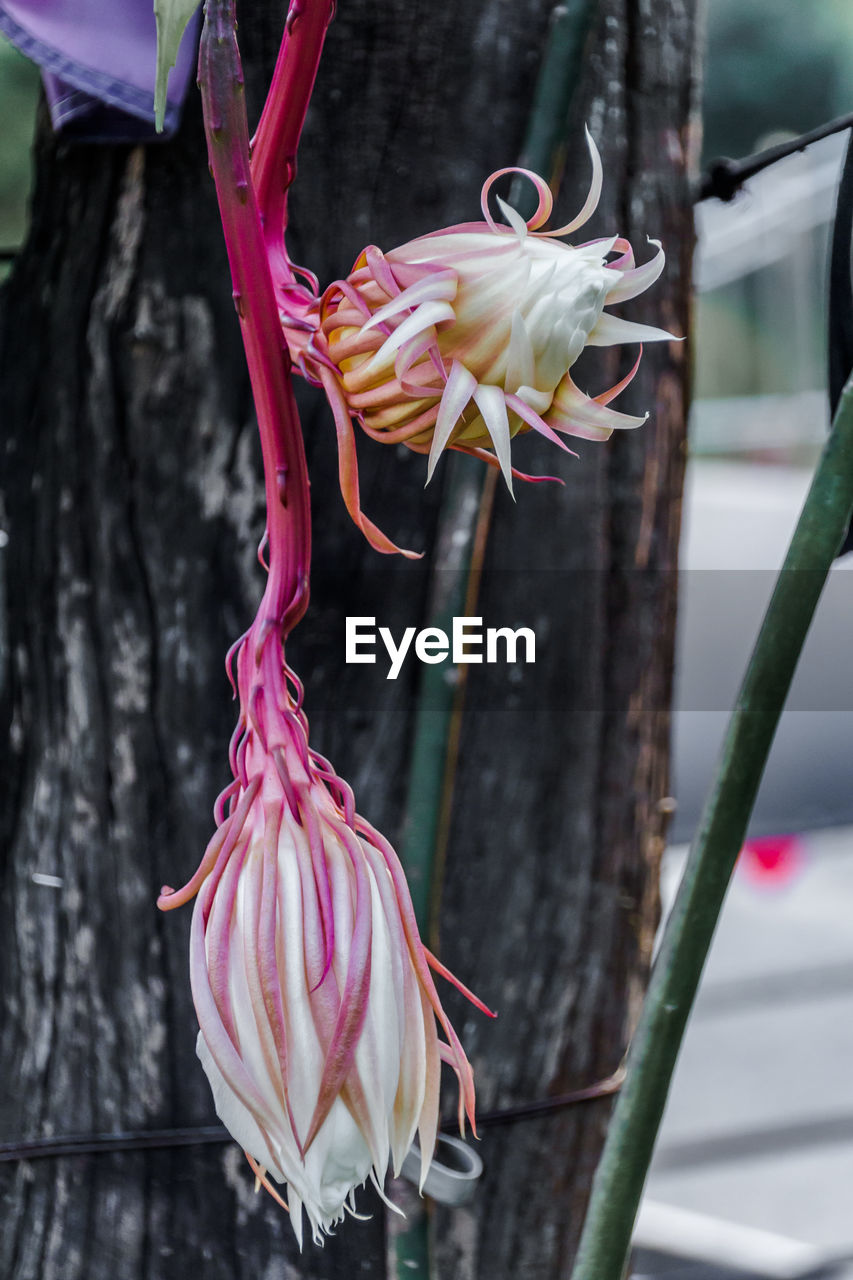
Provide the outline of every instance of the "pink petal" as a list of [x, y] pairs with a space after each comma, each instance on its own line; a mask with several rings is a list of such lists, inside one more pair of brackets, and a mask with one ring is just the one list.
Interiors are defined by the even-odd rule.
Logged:
[[354, 522], [361, 530], [375, 549], [386, 554], [398, 553], [410, 559], [420, 559], [422, 554], [409, 551], [397, 546], [371, 521], [362, 513], [360, 506], [357, 464], [354, 435], [346, 404], [335, 375], [330, 370], [322, 369], [319, 374], [334, 414], [338, 442], [340, 487], [347, 510]]
[[657, 246], [658, 252], [649, 261], [638, 267], [624, 270], [621, 278], [607, 294], [607, 305], [627, 300], [639, 295], [658, 279], [665, 267], [665, 254], [659, 241], [651, 240], [648, 242]]
[[592, 175], [590, 187], [586, 200], [580, 211], [569, 223], [548, 232], [538, 233], [551, 237], [566, 236], [588, 221], [597, 208], [600, 198], [603, 182], [603, 170], [600, 155], [588, 127], [585, 127], [585, 135], [592, 163]]

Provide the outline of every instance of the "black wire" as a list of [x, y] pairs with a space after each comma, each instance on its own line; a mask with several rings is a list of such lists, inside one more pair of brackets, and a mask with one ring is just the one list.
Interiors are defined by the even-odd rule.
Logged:
[[[853, 369], [853, 133], [851, 133], [843, 166], [834, 220], [829, 278], [828, 343], [830, 416], [834, 418], [843, 389]], [[794, 139], [737, 161], [722, 158], [713, 162], [700, 181], [695, 203], [715, 197], [727, 202], [732, 200], [746, 180], [782, 159], [803, 150], [810, 144], [853, 127], [853, 112], [829, 122]], [[837, 554], [842, 556], [853, 550], [853, 521]]]
[[[149, 1130], [136, 1130], [78, 1135], [65, 1135], [0, 1144], [0, 1164], [48, 1158], [221, 1144], [231, 1141], [231, 1136], [223, 1125], [204, 1126]], [[503, 1109], [477, 1114], [477, 1127], [489, 1127], [541, 1116], [583, 1102], [610, 1095], [621, 1087], [624, 1073], [621, 1069], [607, 1079], [577, 1091]], [[454, 1120], [448, 1119], [440, 1128], [453, 1128]]]
[[[612, 1095], [620, 1089], [624, 1079], [624, 1069], [621, 1068], [610, 1077], [586, 1088], [528, 1103], [476, 1114], [476, 1127], [492, 1127], [540, 1117], [582, 1102]], [[454, 1121], [451, 1117], [441, 1122], [441, 1129], [452, 1128]]]
[[0, 1163], [67, 1156], [215, 1144], [230, 1141], [230, 1135], [223, 1125], [185, 1128], [125, 1131], [121, 1132], [79, 1135], [68, 1135], [0, 1144]]
[[745, 181], [766, 168], [824, 138], [853, 127], [853, 112], [826, 123], [791, 140], [776, 145], [737, 161], [723, 157], [713, 161], [700, 179], [695, 200], [695, 204], [711, 198], [717, 198], [725, 202], [731, 201]]

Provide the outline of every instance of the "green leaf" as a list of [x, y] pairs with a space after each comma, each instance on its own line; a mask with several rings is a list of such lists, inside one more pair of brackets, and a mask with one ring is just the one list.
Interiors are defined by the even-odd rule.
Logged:
[[157, 132], [162, 132], [166, 107], [167, 82], [170, 70], [175, 66], [179, 46], [185, 30], [198, 5], [198, 0], [154, 0], [154, 10], [157, 26], [157, 67], [155, 93], [155, 127]]

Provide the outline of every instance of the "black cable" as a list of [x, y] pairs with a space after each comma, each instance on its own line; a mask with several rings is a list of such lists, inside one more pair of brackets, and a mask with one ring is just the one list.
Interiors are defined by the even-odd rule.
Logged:
[[98, 1133], [82, 1135], [67, 1135], [0, 1144], [0, 1163], [75, 1155], [173, 1148], [183, 1146], [206, 1145], [230, 1141], [230, 1135], [223, 1125], [171, 1129], [122, 1131], [114, 1133]]
[[[853, 369], [853, 132], [847, 146], [838, 195], [833, 230], [829, 277], [828, 341], [830, 417], [834, 418], [844, 386]], [[714, 161], [700, 180], [695, 203], [715, 197], [726, 202], [732, 200], [746, 180], [782, 159], [803, 150], [811, 144], [853, 126], [853, 112], [829, 122], [796, 138], [737, 161], [722, 158]], [[853, 522], [837, 554], [841, 556], [853, 550]]]
[[[617, 1093], [624, 1080], [624, 1068], [621, 1068], [611, 1076], [588, 1087], [574, 1091], [531, 1102], [476, 1114], [476, 1123], [478, 1128], [499, 1126], [524, 1120], [537, 1118], [585, 1101], [590, 1101]], [[441, 1125], [442, 1130], [452, 1128], [455, 1120], [451, 1117], [443, 1121]]]
[[764, 169], [793, 154], [802, 151], [815, 142], [853, 126], [853, 112], [800, 135], [795, 138], [736, 161], [724, 157], [714, 160], [700, 179], [695, 204], [714, 197], [726, 202], [731, 201], [746, 181]]
[[[65, 1135], [0, 1144], [0, 1163], [5, 1163], [71, 1156], [223, 1144], [233, 1139], [223, 1125], [212, 1125], [151, 1130], [136, 1130], [78, 1135]], [[551, 1113], [575, 1104], [612, 1094], [620, 1089], [625, 1072], [621, 1067], [615, 1074], [590, 1086], [569, 1093], [476, 1115], [477, 1125], [484, 1127], [506, 1124]], [[453, 1128], [454, 1120], [449, 1118], [440, 1128]]]

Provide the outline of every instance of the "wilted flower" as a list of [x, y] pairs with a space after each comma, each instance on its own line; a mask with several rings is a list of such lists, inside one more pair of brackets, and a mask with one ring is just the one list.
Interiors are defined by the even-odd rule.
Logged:
[[[634, 427], [646, 420], [609, 409], [609, 402], [630, 382], [639, 364], [616, 386], [592, 398], [577, 388], [569, 371], [585, 347], [673, 338], [668, 332], [611, 316], [603, 307], [635, 297], [656, 280], [665, 265], [662, 247], [647, 263], [636, 267], [630, 244], [619, 236], [572, 246], [558, 240], [584, 224], [598, 205], [602, 180], [601, 162], [595, 144], [586, 132], [594, 170], [589, 194], [579, 214], [564, 227], [542, 232], [552, 210], [552, 195], [542, 179], [527, 170], [501, 169], [485, 182], [481, 201], [485, 222], [456, 225], [417, 239], [385, 254], [371, 245], [361, 253], [347, 279], [333, 283], [313, 306], [310, 328], [283, 317], [292, 354], [302, 373], [324, 386], [335, 415], [341, 458], [342, 489], [350, 512], [361, 524], [351, 418], [357, 419], [371, 438], [429, 454], [427, 479], [446, 447], [470, 452], [499, 467], [512, 488], [510, 439], [532, 428], [565, 449], [561, 433], [602, 441], [616, 428]], [[489, 190], [497, 178], [512, 172], [524, 173], [534, 184], [540, 203], [527, 223], [501, 200], [497, 200], [509, 226], [495, 224], [488, 207]], [[383, 550], [397, 549], [371, 528], [364, 531]]]
[[[181, 891], [164, 888], [158, 905], [167, 910], [196, 895], [191, 934], [191, 982], [200, 1028], [197, 1050], [212, 1087], [218, 1115], [245, 1152], [259, 1182], [288, 1210], [301, 1245], [303, 1206], [316, 1241], [354, 1208], [354, 1189], [370, 1178], [380, 1191], [389, 1160], [396, 1174], [417, 1132], [421, 1151], [431, 1153], [437, 1130], [440, 1060], [450, 1062], [460, 1082], [459, 1121], [475, 1117], [472, 1070], [437, 995], [429, 967], [456, 982], [421, 943], [401, 865], [389, 843], [355, 812], [352, 791], [308, 744], [301, 685], [283, 662], [278, 631], [258, 620], [239, 646], [237, 669], [241, 711], [230, 750], [234, 781], [218, 799], [216, 832], [195, 875]], [[286, 1202], [269, 1180], [287, 1184]], [[448, 1039], [439, 1041], [436, 1018]]]

